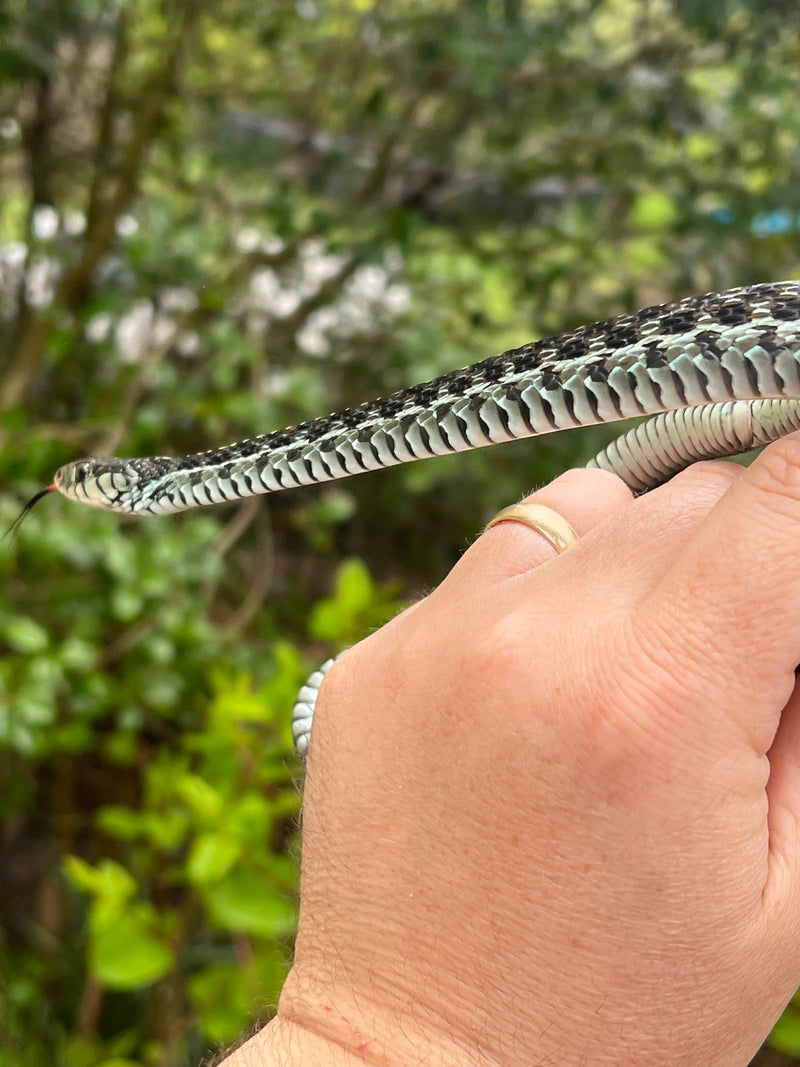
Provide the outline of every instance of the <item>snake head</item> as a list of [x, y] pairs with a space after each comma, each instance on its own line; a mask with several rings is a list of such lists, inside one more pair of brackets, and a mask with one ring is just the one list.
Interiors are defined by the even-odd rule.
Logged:
[[88, 458], [72, 462], [60, 468], [56, 473], [51, 487], [69, 498], [100, 509], [131, 514], [163, 514], [182, 510], [191, 505], [174, 493], [161, 491], [162, 484], [181, 468], [181, 461], [164, 456], [140, 458]]
[[141, 478], [137, 469], [128, 462], [116, 459], [91, 458], [75, 461], [59, 468], [54, 477], [52, 487], [67, 497], [100, 509], [121, 512], [131, 512], [136, 510], [134, 499], [142, 495], [136, 492]]

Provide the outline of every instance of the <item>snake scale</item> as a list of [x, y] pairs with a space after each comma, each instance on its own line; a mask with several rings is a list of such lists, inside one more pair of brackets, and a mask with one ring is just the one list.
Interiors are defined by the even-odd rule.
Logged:
[[[209, 451], [180, 457], [90, 458], [60, 467], [50, 488], [95, 507], [132, 514], [164, 514], [332, 480], [403, 463], [572, 428], [649, 416], [589, 462], [616, 472], [637, 492], [653, 487], [697, 459], [736, 454], [764, 444], [800, 427], [800, 281], [787, 281], [742, 287], [648, 308], [531, 343], [382, 398], [289, 428]], [[306, 750], [315, 695], [325, 667], [302, 690], [295, 713], [295, 735], [301, 753]]]

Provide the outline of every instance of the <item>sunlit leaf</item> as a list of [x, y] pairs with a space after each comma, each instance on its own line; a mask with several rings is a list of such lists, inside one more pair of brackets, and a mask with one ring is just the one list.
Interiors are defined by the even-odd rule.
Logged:
[[191, 882], [207, 884], [220, 880], [228, 871], [241, 854], [241, 843], [230, 837], [223, 834], [208, 833], [195, 839], [187, 863], [187, 872]]
[[173, 963], [173, 953], [169, 946], [154, 933], [154, 925], [148, 916], [131, 909], [116, 917], [113, 922], [93, 923], [89, 957], [93, 973], [102, 984], [114, 989], [137, 989], [151, 984], [168, 973]]
[[284, 936], [293, 929], [296, 919], [295, 905], [284, 895], [271, 888], [267, 880], [250, 868], [239, 866], [218, 882], [205, 888], [203, 894], [211, 920], [220, 928], [266, 937]]

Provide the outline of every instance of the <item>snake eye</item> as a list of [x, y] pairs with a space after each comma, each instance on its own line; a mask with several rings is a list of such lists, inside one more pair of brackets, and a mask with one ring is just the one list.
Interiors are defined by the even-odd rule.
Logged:
[[76, 472], [76, 481], [79, 483], [83, 483], [86, 479], [90, 472], [90, 465], [87, 463], [82, 463], [78, 465]]

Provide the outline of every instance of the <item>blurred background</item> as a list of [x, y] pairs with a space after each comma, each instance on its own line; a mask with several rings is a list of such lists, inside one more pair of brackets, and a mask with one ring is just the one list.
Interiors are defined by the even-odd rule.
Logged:
[[[690, 293], [800, 275], [800, 14], [783, 2], [732, 0], [332, 0], [6, 0], [0, 8], [0, 525], [6, 527], [59, 465], [87, 454], [182, 454], [254, 435], [375, 397], [544, 335]], [[270, 1014], [290, 960], [296, 906], [298, 781], [287, 723], [297, 688], [319, 661], [356, 640], [442, 577], [491, 514], [532, 486], [587, 458], [615, 432], [592, 430], [451, 457], [223, 508], [135, 522], [48, 496], [0, 550], [0, 1059], [1, 1067], [188, 1067]], [[757, 1061], [763, 1067], [800, 1062], [800, 1010], [789, 1009]]]

